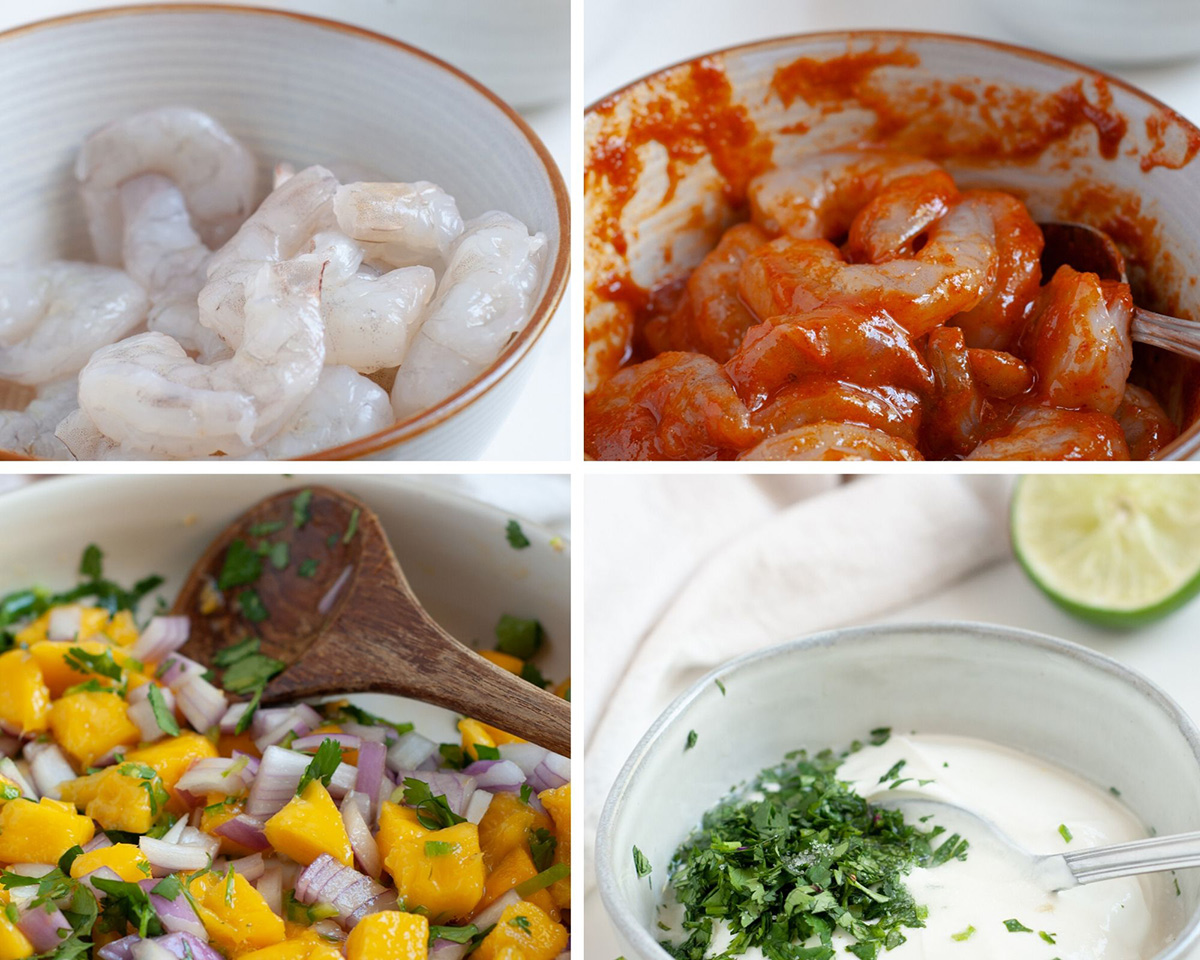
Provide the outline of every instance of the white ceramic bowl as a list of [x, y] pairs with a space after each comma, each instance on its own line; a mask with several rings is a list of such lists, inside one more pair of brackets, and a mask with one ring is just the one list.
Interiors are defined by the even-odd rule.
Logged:
[[[995, 186], [1021, 195], [1037, 220], [1082, 220], [1112, 232], [1130, 259], [1130, 276], [1139, 305], [1200, 321], [1200, 163], [1195, 160], [1200, 130], [1142, 91], [1087, 67], [1027, 49], [972, 38], [892, 31], [859, 31], [797, 35], [735, 47], [659, 71], [610, 95], [589, 109], [585, 124], [585, 355], [587, 390], [612, 374], [629, 354], [633, 327], [629, 285], [646, 292], [686, 276], [733, 220], [744, 219], [745, 180], [765, 164], [783, 165], [807, 153], [873, 142], [936, 156], [964, 186]], [[1200, 366], [1139, 345], [1135, 350], [1134, 380], [1150, 387], [1185, 431], [1159, 458], [1182, 459], [1200, 452]], [[699, 134], [676, 135], [665, 150], [655, 116], [673, 113]], [[1089, 107], [1072, 99], [1077, 84]], [[636, 133], [648, 117], [651, 137]]]
[[[154, 572], [167, 578], [159, 593], [171, 599], [204, 547], [227, 523], [259, 500], [285, 489], [311, 484], [333, 485], [363, 500], [377, 513], [417, 597], [441, 625], [464, 642], [490, 648], [495, 624], [503, 613], [540, 619], [549, 641], [538, 662], [545, 675], [559, 681], [570, 673], [570, 546], [557, 551], [549, 544], [555, 534], [529, 521], [519, 521], [533, 546], [517, 551], [505, 540], [505, 527], [511, 516], [495, 508], [420, 483], [389, 478], [233, 476], [180, 476], [83, 476], [44, 481], [0, 497], [0, 595], [36, 583], [59, 589], [74, 585], [79, 557], [87, 544], [96, 543], [104, 552], [105, 574], [124, 584]], [[365, 708], [397, 720], [414, 722], [421, 733], [441, 741], [457, 741], [456, 716], [448, 710], [397, 697], [364, 694], [353, 699]]]
[[476, 456], [499, 427], [529, 369], [528, 357], [563, 294], [568, 273], [569, 206], [563, 178], [541, 141], [508, 106], [468, 77], [413, 47], [345, 25], [280, 12], [216, 6], [123, 7], [46, 21], [0, 34], [0, 84], [22, 93], [0, 101], [0, 142], [5, 143], [5, 177], [0, 183], [0, 260], [91, 257], [71, 169], [76, 152], [85, 135], [107, 121], [154, 106], [182, 103], [212, 113], [255, 152], [261, 163], [262, 195], [268, 191], [270, 170], [277, 160], [349, 167], [396, 180], [432, 179], [455, 196], [465, 217], [500, 208], [547, 235], [549, 255], [532, 318], [485, 373], [434, 408], [369, 437], [317, 454], [313, 458], [461, 459]]
[[[877, 727], [980, 737], [1040, 757], [1104, 786], [1119, 784], [1123, 800], [1141, 820], [1164, 834], [1200, 829], [1200, 732], [1168, 697], [1138, 674], [1083, 647], [1020, 630], [964, 622], [863, 627], [819, 634], [737, 659], [702, 678], [662, 714], [632, 753], [605, 802], [596, 842], [596, 870], [600, 892], [628, 957], [663, 960], [670, 956], [658, 945], [655, 910], [673, 852], [707, 810], [734, 785], [779, 762], [790, 750], [845, 745]], [[1181, 960], [1200, 942], [1200, 874], [1181, 870], [1178, 875], [1187, 921], [1175, 944], [1154, 960]], [[630, 851], [637, 844], [653, 865], [650, 884], [636, 875]], [[699, 734], [696, 746], [685, 753], [680, 747], [693, 728]]]

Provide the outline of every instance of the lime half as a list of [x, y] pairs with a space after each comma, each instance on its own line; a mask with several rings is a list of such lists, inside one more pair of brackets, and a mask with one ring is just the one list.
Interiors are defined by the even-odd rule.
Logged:
[[1110, 627], [1127, 628], [1147, 623], [1172, 612], [1200, 592], [1200, 476], [1172, 475], [1058, 475], [1029, 475], [1018, 481], [1011, 508], [1012, 539], [1017, 559], [1034, 582], [1056, 603], [1079, 617]]

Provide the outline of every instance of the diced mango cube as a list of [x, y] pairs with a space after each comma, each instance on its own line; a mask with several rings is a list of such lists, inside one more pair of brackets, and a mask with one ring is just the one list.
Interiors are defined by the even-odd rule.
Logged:
[[381, 806], [379, 818], [379, 829], [375, 838], [381, 857], [385, 862], [390, 854], [401, 841], [425, 835], [431, 831], [420, 825], [416, 810], [385, 800]]
[[0, 911], [0, 960], [22, 960], [34, 955], [34, 947], [17, 926], [10, 921], [3, 911]]
[[[498, 899], [505, 893], [518, 885], [534, 878], [538, 871], [530, 855], [523, 846], [513, 848], [486, 878], [484, 894], [476, 909], [482, 910]], [[559, 909], [551, 893], [545, 888], [523, 898], [537, 905], [556, 921], [560, 919]]]
[[65, 782], [62, 786], [63, 799], [83, 809], [88, 817], [98, 821], [104, 829], [143, 833], [151, 829], [162, 812], [168, 798], [161, 780], [156, 774], [150, 779], [143, 776], [147, 771], [145, 765], [126, 762], [74, 780]]
[[121, 610], [114, 614], [103, 631], [114, 644], [123, 647], [131, 646], [137, 641], [139, 634], [131, 612], [127, 610]]
[[38, 664], [42, 671], [44, 680], [54, 698], [60, 697], [67, 688], [91, 679], [96, 679], [107, 686], [112, 681], [89, 672], [76, 670], [68, 664], [67, 659], [71, 648], [79, 648], [90, 654], [99, 655], [114, 649], [108, 644], [100, 640], [77, 641], [56, 641], [42, 640], [29, 646], [29, 654]]
[[[80, 626], [74, 641], [86, 641], [104, 631], [109, 622], [109, 616], [107, 610], [97, 607], [80, 607]], [[16, 634], [15, 641], [19, 646], [30, 646], [40, 641], [45, 641], [48, 637], [48, 630], [52, 611], [47, 611]]]
[[217, 828], [226, 822], [244, 813], [245, 802], [243, 798], [231, 798], [221, 794], [214, 793], [207, 795], [201, 815], [199, 829], [219, 840], [221, 844], [220, 850], [224, 854], [236, 857], [251, 855], [254, 851], [216, 832]]
[[549, 818], [539, 813], [515, 794], [498, 793], [494, 797], [479, 825], [480, 843], [487, 866], [493, 869], [514, 847], [521, 846], [529, 850], [528, 839], [531, 832], [538, 829], [550, 829], [552, 825]]
[[385, 862], [394, 881], [401, 901], [410, 909], [421, 907], [427, 910], [434, 924], [469, 916], [482, 897], [485, 873], [476, 824], [460, 823], [445, 829], [430, 831], [420, 836], [400, 839], [392, 846]]
[[341, 814], [320, 780], [313, 780], [305, 788], [302, 794], [292, 798], [285, 807], [266, 822], [264, 832], [269, 843], [278, 851], [306, 866], [325, 852], [348, 867], [353, 865], [353, 854]]
[[494, 748], [496, 744], [480, 722], [469, 718], [464, 718], [457, 724], [462, 737], [462, 747], [465, 753], [473, 760], [479, 760], [477, 746], [481, 746]]
[[136, 844], [118, 843], [110, 846], [79, 855], [72, 864], [70, 873], [73, 878], [80, 878], [102, 867], [106, 867], [114, 871], [124, 882], [136, 882], [149, 878], [151, 874], [151, 864]]
[[238, 960], [343, 960], [343, 955], [337, 947], [321, 938], [318, 934], [305, 930], [294, 937], [288, 932], [289, 940], [240, 956]]
[[26, 735], [47, 730], [50, 707], [50, 695], [38, 664], [25, 650], [15, 649], [0, 655], [0, 724], [14, 734]]
[[383, 911], [366, 916], [353, 927], [345, 945], [347, 960], [425, 960], [428, 952], [429, 922], [424, 916], [398, 911]]
[[79, 815], [69, 804], [43, 797], [38, 803], [24, 799], [7, 803], [0, 810], [0, 863], [56, 863], [71, 846], [87, 844], [94, 836], [94, 824], [90, 818]]
[[497, 746], [508, 743], [523, 743], [528, 742], [521, 738], [493, 726], [480, 722], [480, 726], [491, 738]]
[[[554, 830], [557, 841], [554, 854], [553, 863], [565, 863], [570, 866], [571, 838], [571, 786], [569, 782], [562, 787], [544, 791], [539, 794], [539, 799], [548, 811], [554, 823]], [[555, 902], [560, 908], [569, 909], [571, 901], [571, 885], [569, 877], [557, 881], [548, 888]]]
[[118, 747], [127, 747], [137, 743], [140, 737], [139, 729], [128, 717], [128, 704], [116, 693], [92, 691], [81, 691], [59, 698], [51, 706], [49, 722], [54, 736], [61, 747], [84, 767], [92, 766], [96, 760]]
[[569, 935], [565, 927], [555, 922], [542, 910], [534, 904], [524, 901], [518, 904], [512, 904], [504, 910], [491, 933], [481, 942], [474, 955], [479, 960], [499, 960], [500, 953], [507, 948], [515, 948], [528, 960], [554, 960], [566, 947]]
[[211, 939], [217, 947], [229, 953], [237, 955], [277, 944], [285, 938], [284, 920], [273, 912], [262, 896], [244, 877], [231, 869], [227, 875], [206, 873], [190, 881], [188, 889], [194, 899], [197, 912]]
[[176, 788], [177, 782], [196, 760], [219, 756], [213, 743], [200, 734], [190, 731], [184, 731], [180, 735], [128, 753], [125, 760], [148, 765], [157, 772], [171, 797], [168, 808], [172, 813], [181, 814], [189, 809], [187, 802], [180, 796]]

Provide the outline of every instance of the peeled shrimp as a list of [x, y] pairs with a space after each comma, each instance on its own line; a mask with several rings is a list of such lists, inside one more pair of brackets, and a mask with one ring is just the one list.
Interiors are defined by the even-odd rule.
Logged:
[[215, 333], [200, 324], [197, 297], [206, 280], [206, 271], [210, 252], [193, 229], [183, 194], [172, 181], [156, 174], [148, 174], [126, 182], [120, 189], [121, 208], [124, 222], [123, 263], [127, 272], [147, 290], [151, 303], [147, 327], [172, 337], [204, 363], [227, 357], [231, 351]]
[[462, 234], [455, 242], [431, 307], [399, 370], [391, 396], [397, 417], [407, 417], [430, 408], [470, 382], [492, 363], [529, 318], [540, 277], [540, 266], [545, 254], [546, 238], [540, 233], [530, 235], [525, 225], [506, 213], [494, 211], [468, 222]]
[[73, 377], [40, 386], [36, 396], [24, 410], [0, 411], [0, 448], [42, 458], [59, 459], [69, 456], [69, 452], [61, 441], [55, 437], [55, 429], [62, 419], [77, 407], [77, 380]]
[[856, 213], [891, 183], [902, 178], [940, 173], [939, 165], [923, 158], [903, 154], [861, 151], [846, 151], [814, 154], [786, 167], [773, 169], [752, 180], [748, 186], [753, 221], [773, 235], [783, 234], [800, 239], [823, 239], [836, 241], [847, 232]]
[[923, 459], [918, 450], [909, 443], [876, 429], [849, 423], [822, 422], [798, 428], [766, 439], [740, 456], [742, 460], [849, 461], [914, 461]]
[[1149, 390], [1130, 384], [1126, 384], [1123, 402], [1114, 415], [1120, 425], [1129, 447], [1131, 459], [1148, 460], [1178, 436], [1178, 429]]
[[95, 350], [118, 340], [145, 322], [148, 303], [144, 289], [122, 271], [92, 264], [57, 261], [38, 266], [0, 266], [0, 377], [27, 385], [48, 383], [79, 372]]
[[1066, 410], [1037, 406], [1019, 408], [1008, 426], [978, 446], [967, 456], [967, 460], [1129, 460], [1129, 449], [1119, 424], [1111, 417], [1088, 410]]
[[928, 364], [914, 347], [908, 333], [884, 312], [869, 315], [851, 308], [831, 307], [804, 314], [778, 316], [751, 329], [737, 353], [725, 367], [750, 409], [757, 409], [778, 389], [802, 377], [818, 375], [866, 386], [885, 384], [925, 393], [934, 383]]
[[436, 288], [436, 278], [433, 270], [425, 265], [396, 269], [376, 278], [354, 277], [340, 284], [333, 284], [323, 296], [322, 312], [326, 327], [327, 363], [344, 364], [364, 374], [400, 365]]
[[244, 337], [231, 359], [209, 366], [194, 362], [176, 341], [160, 333], [146, 333], [99, 350], [80, 374], [80, 406], [100, 431], [124, 449], [178, 457], [244, 454], [276, 435], [317, 385], [325, 357], [319, 295], [322, 263], [298, 260], [263, 266], [246, 291]]
[[917, 254], [879, 264], [848, 264], [836, 246], [824, 240], [802, 240], [784, 236], [750, 253], [743, 267], [738, 285], [743, 300], [760, 317], [807, 311], [826, 304], [847, 303], [885, 310], [914, 336], [920, 336], [961, 312], [977, 306], [994, 284], [997, 258], [992, 218], [986, 206], [969, 198], [955, 204], [952, 210], [929, 229], [927, 242]]
[[959, 192], [952, 178], [942, 170], [935, 170], [922, 175], [903, 176], [891, 182], [858, 212], [850, 227], [845, 252], [850, 262], [877, 263], [903, 256], [913, 256], [916, 241], [930, 226], [946, 214]]
[[167, 459], [163, 456], [135, 450], [126, 450], [100, 432], [85, 412], [77, 407], [58, 424], [54, 436], [69, 452], [75, 460], [121, 460], [125, 461]]
[[853, 423], [883, 431], [910, 444], [916, 445], [922, 415], [920, 397], [913, 392], [887, 387], [869, 388], [832, 379], [815, 377], [803, 380], [780, 390], [767, 405], [755, 412], [751, 417], [753, 425], [767, 427], [774, 433], [782, 433], [810, 424], [824, 422]]
[[183, 193], [196, 230], [210, 248], [215, 248], [227, 240], [253, 208], [257, 176], [255, 158], [214, 119], [193, 109], [170, 107], [146, 111], [106, 125], [86, 138], [77, 160], [76, 169], [95, 253], [102, 264], [119, 265], [123, 238], [123, 221], [118, 186], [144, 173], [158, 173], [173, 181]]
[[325, 366], [316, 386], [280, 431], [253, 455], [271, 459], [291, 459], [330, 449], [382, 430], [391, 425], [395, 420], [388, 393], [373, 382], [346, 366]]
[[454, 199], [435, 184], [420, 181], [412, 183], [349, 183], [339, 188], [333, 202], [338, 226], [349, 236], [367, 245], [367, 259], [394, 268], [423, 264], [441, 264], [449, 254], [454, 241], [463, 233], [464, 224]]
[[1104, 414], [1113, 414], [1121, 404], [1132, 363], [1132, 344], [1130, 336], [1133, 302], [1128, 285], [1110, 281], [1100, 281], [1094, 273], [1079, 273], [1064, 264], [1041, 293], [1034, 318], [1022, 337], [1022, 351], [1038, 375], [1037, 394], [1049, 403], [1066, 408], [1086, 407]]
[[742, 449], [757, 441], [764, 432], [751, 424], [749, 414], [723, 370], [712, 358], [696, 353], [667, 352], [643, 363], [625, 368], [599, 386], [586, 403], [585, 451], [591, 457], [601, 459], [641, 459], [678, 460], [710, 459]]
[[975, 382], [963, 332], [954, 327], [941, 327], [928, 334], [924, 353], [934, 375], [935, 386], [923, 428], [923, 438], [928, 448], [940, 458], [963, 457], [977, 446], [982, 433], [985, 397]]

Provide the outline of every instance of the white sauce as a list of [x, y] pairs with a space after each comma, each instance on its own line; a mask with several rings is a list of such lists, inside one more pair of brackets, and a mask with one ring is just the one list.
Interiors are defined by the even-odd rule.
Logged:
[[[916, 902], [929, 908], [925, 928], [903, 928], [908, 942], [879, 957], [893, 960], [1148, 960], [1171, 943], [1183, 920], [1169, 873], [1080, 885], [1056, 894], [1047, 894], [1029, 870], [1029, 862], [966, 815], [940, 810], [933, 822], [970, 840], [968, 858], [931, 869], [915, 869], [905, 880]], [[882, 747], [867, 747], [844, 760], [838, 777], [853, 783], [864, 797], [920, 796], [955, 804], [986, 819], [1025, 850], [1038, 854], [1058, 853], [1144, 838], [1148, 831], [1110, 792], [1036, 758], [983, 741], [954, 736], [894, 736]], [[659, 919], [672, 929], [667, 937], [679, 940], [683, 911], [669, 891]], [[900, 760], [907, 761], [899, 776], [914, 778], [893, 791], [877, 781]], [[732, 939], [725, 924], [715, 924], [710, 956], [720, 955]], [[1003, 922], [1014, 918], [1035, 932], [1010, 932]], [[745, 952], [745, 960], [764, 960], [758, 947]], [[1073, 835], [1069, 844], [1059, 832], [1060, 823]], [[952, 938], [971, 927], [975, 930], [964, 941]], [[834, 935], [839, 954], [849, 940]], [[1039, 930], [1054, 936], [1054, 946], [1039, 936]], [[920, 787], [917, 780], [934, 781]]]

